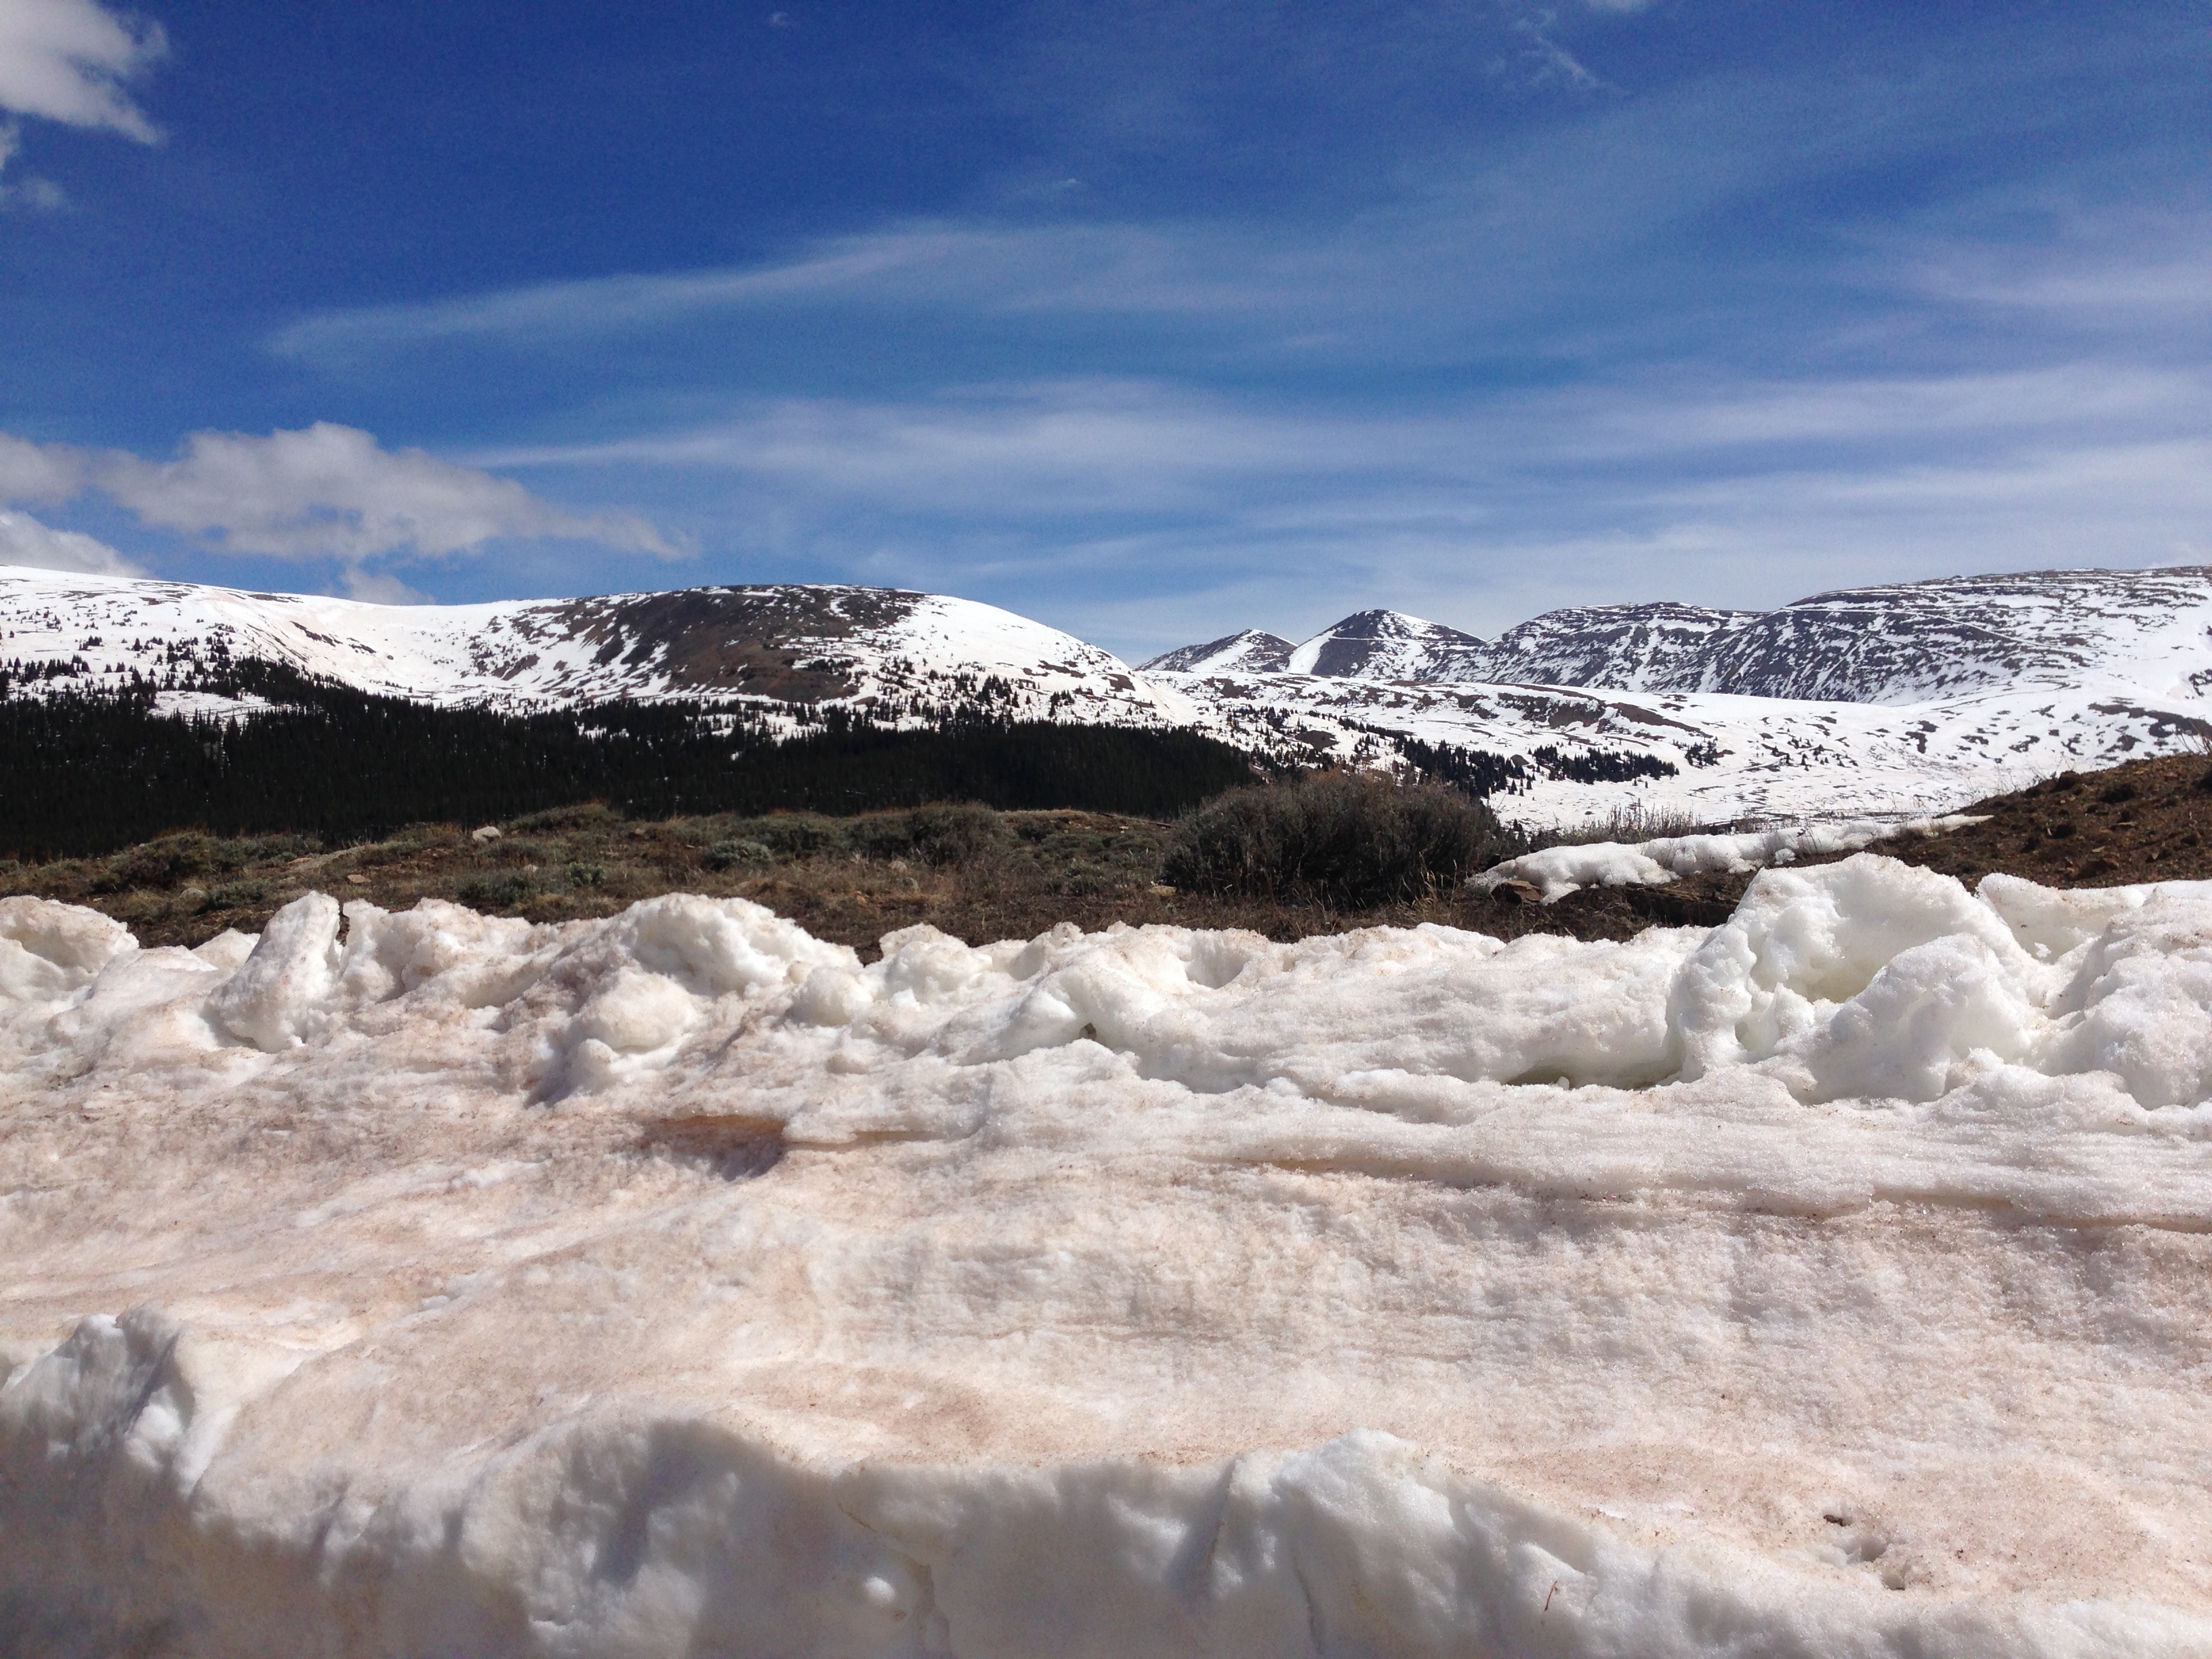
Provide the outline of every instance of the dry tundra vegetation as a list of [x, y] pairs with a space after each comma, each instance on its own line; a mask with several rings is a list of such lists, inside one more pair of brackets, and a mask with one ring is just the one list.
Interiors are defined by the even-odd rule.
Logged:
[[[1471, 798], [1440, 787], [1328, 773], [1223, 795], [1175, 823], [1085, 811], [1004, 811], [957, 803], [836, 818], [800, 812], [632, 820], [597, 805], [540, 811], [495, 827], [426, 823], [374, 842], [330, 846], [289, 834], [220, 838], [186, 830], [103, 856], [32, 863], [0, 860], [0, 895], [33, 894], [92, 906], [125, 923], [146, 944], [196, 944], [227, 928], [257, 931], [276, 908], [313, 888], [397, 909], [432, 896], [543, 922], [603, 915], [671, 890], [747, 897], [868, 956], [883, 933], [923, 922], [970, 940], [1032, 936], [1065, 921], [1092, 931], [1116, 923], [1249, 928], [1279, 940], [1360, 927], [1431, 921], [1508, 937], [1539, 931], [1622, 939], [1653, 924], [1713, 924], [1730, 912], [1749, 878], [1703, 875], [1656, 888], [1583, 891], [1550, 907], [1468, 894], [1462, 878], [1528, 846]], [[1933, 841], [1899, 840], [1881, 850], [1968, 881], [1999, 869], [2058, 886], [2212, 878], [2212, 763], [2187, 757], [2138, 762], [2100, 774], [2063, 775], [1969, 808], [1990, 821]]]

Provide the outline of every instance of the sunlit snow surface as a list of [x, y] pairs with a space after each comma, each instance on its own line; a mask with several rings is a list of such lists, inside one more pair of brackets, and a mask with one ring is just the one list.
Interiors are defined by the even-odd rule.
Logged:
[[432, 902], [398, 915], [309, 895], [251, 941], [146, 951], [88, 911], [0, 900], [0, 1648], [13, 1653], [746, 1655], [2190, 1654], [2212, 1652], [2212, 886], [2057, 893], [1994, 876], [1981, 889], [1865, 854], [1759, 876], [1730, 924], [1607, 944], [1382, 929], [1293, 944], [1158, 927], [975, 947], [915, 928], [871, 967], [744, 901], [667, 896], [605, 921], [537, 927]]
[[1705, 833], [1653, 838], [1633, 843], [1601, 842], [1548, 847], [1492, 865], [1468, 882], [1474, 890], [1488, 893], [1512, 883], [1534, 885], [1542, 902], [1553, 902], [1589, 886], [1666, 885], [1680, 876], [1706, 872], [1746, 873], [1772, 865], [1788, 865], [1805, 856], [1821, 857], [1859, 850], [1899, 836], [1930, 838], [1989, 820], [1985, 817], [1952, 815], [1942, 817], [1887, 821], [1863, 818], [1820, 823], [1786, 825], [1741, 833]]

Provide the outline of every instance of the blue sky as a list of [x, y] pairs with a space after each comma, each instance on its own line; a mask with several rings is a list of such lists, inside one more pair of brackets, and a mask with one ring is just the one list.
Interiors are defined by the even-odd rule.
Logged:
[[1426, 3], [822, 4], [242, 4], [0, 1], [0, 557], [251, 585], [448, 601], [726, 581], [858, 580], [1001, 603], [1133, 655], [1255, 624], [1297, 636], [1356, 607], [1387, 604], [1486, 634], [1558, 604], [1666, 598], [1756, 608], [1837, 585], [2059, 565], [2212, 562], [2212, 3], [1810, 5], [1780, 0]]

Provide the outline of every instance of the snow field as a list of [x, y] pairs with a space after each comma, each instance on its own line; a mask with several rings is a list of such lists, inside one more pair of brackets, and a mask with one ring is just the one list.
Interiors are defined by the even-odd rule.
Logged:
[[1909, 834], [1928, 838], [1987, 820], [1970, 815], [1951, 815], [1939, 818], [1915, 818], [1899, 822], [1861, 818], [1832, 823], [1782, 826], [1744, 833], [1717, 833], [1656, 838], [1633, 843], [1603, 842], [1548, 848], [1503, 862], [1470, 878], [1468, 885], [1488, 893], [1510, 881], [1525, 882], [1538, 887], [1542, 902], [1551, 903], [1585, 887], [1666, 884], [1679, 876], [1705, 872], [1743, 873], [1775, 865], [1788, 865], [1801, 858], [1857, 851], [1891, 837]]
[[1758, 876], [1730, 923], [1602, 945], [1417, 927], [1300, 941], [1156, 927], [974, 946], [915, 927], [870, 966], [744, 901], [665, 896], [605, 921], [540, 927], [430, 902], [398, 915], [311, 894], [253, 939], [149, 951], [92, 912], [18, 897], [0, 911], [0, 1629], [21, 1652], [104, 1652], [156, 1634], [186, 1654], [2173, 1654], [2212, 1652], [2212, 885], [2057, 892], [1996, 876], [1978, 889], [1867, 854]]

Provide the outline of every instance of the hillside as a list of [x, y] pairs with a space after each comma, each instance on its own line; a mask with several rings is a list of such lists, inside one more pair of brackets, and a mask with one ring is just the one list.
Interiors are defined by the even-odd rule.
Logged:
[[922, 725], [977, 712], [1007, 720], [1052, 720], [1079, 706], [1083, 723], [1168, 726], [1190, 724], [1196, 711], [1137, 677], [1107, 652], [1009, 611], [963, 599], [888, 589], [804, 585], [702, 588], [574, 599], [416, 607], [18, 568], [0, 568], [0, 663], [59, 663], [76, 683], [109, 684], [252, 658], [372, 693], [441, 704], [477, 702], [520, 710], [609, 702], [737, 700], [775, 720], [800, 708], [864, 709], [878, 719]]

